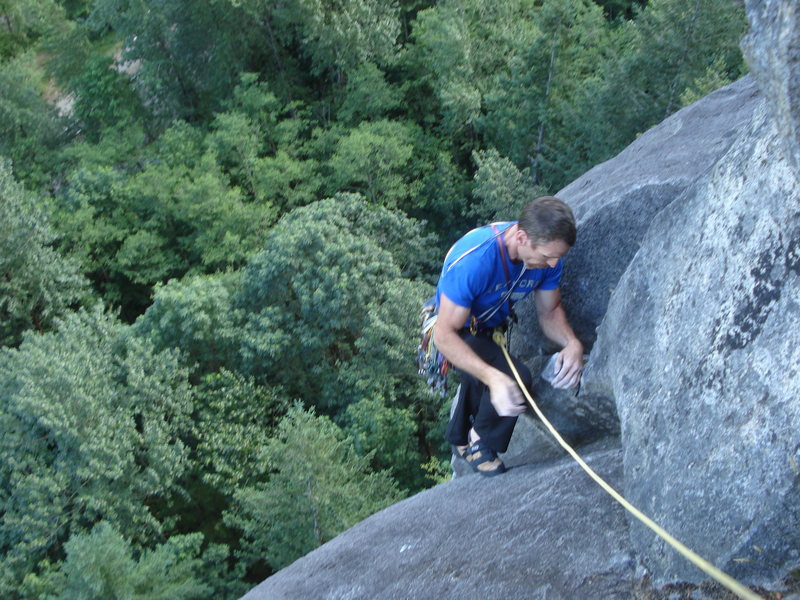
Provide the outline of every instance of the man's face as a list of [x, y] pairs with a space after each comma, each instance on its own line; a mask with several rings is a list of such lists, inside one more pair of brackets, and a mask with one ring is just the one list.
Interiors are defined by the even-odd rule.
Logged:
[[566, 255], [570, 248], [563, 240], [555, 240], [539, 244], [534, 244], [529, 240], [524, 244], [519, 247], [519, 257], [528, 269], [555, 267], [559, 259]]

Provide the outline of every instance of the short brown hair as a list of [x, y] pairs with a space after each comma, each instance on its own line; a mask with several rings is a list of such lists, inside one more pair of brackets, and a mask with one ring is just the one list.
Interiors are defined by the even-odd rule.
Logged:
[[571, 247], [576, 243], [576, 228], [574, 216], [570, 207], [558, 198], [551, 196], [544, 196], [531, 201], [522, 209], [518, 225], [528, 236], [533, 244], [541, 244], [556, 240], [561, 240]]

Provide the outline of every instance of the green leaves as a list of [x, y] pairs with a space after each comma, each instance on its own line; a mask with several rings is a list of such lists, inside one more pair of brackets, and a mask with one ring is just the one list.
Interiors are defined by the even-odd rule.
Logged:
[[478, 167], [474, 179], [475, 186], [473, 192], [481, 201], [472, 207], [479, 222], [489, 222], [503, 220], [516, 220], [525, 204], [544, 193], [543, 189], [533, 184], [529, 169], [518, 170], [509, 159], [502, 157], [497, 150], [492, 149], [485, 152], [475, 152], [473, 157]]
[[52, 320], [85, 297], [87, 290], [86, 282], [80, 274], [76, 263], [63, 257], [51, 247], [55, 239], [47, 215], [39, 201], [14, 180], [9, 163], [0, 158], [0, 345], [15, 345], [19, 343], [25, 330], [35, 328], [42, 331], [50, 326]]
[[46, 172], [55, 166], [51, 163], [53, 149], [60, 138], [59, 120], [55, 110], [41, 97], [41, 90], [44, 86], [42, 73], [36, 69], [33, 55], [27, 54], [0, 64], [0, 156], [9, 158], [13, 161], [18, 176], [28, 184], [41, 185], [47, 181]]
[[99, 141], [102, 131], [108, 128], [125, 129], [143, 116], [143, 108], [132, 87], [131, 81], [127, 74], [118, 72], [112, 58], [105, 56], [95, 56], [88, 59], [78, 76], [70, 82], [70, 87], [75, 99], [72, 110], [74, 119], [79, 122], [83, 134], [93, 142]]
[[[235, 303], [242, 312], [241, 352], [243, 369], [260, 381], [283, 385], [292, 397], [302, 397], [315, 404], [330, 407], [348, 405], [354, 394], [351, 368], [365, 359], [364, 346], [381, 346], [381, 355], [390, 347], [408, 347], [398, 336], [408, 336], [407, 331], [392, 330], [391, 337], [382, 337], [388, 331], [371, 327], [372, 317], [391, 305], [397, 314], [416, 314], [419, 296], [403, 293], [401, 302], [396, 302], [404, 274], [411, 276], [420, 273], [432, 250], [414, 222], [385, 209], [370, 208], [357, 196], [341, 195], [289, 213], [267, 236], [264, 250], [252, 259], [243, 276], [243, 288]], [[361, 371], [357, 379], [368, 380], [372, 374]]]
[[371, 204], [385, 206], [391, 208], [401, 208], [412, 198], [417, 195], [419, 188], [410, 164], [414, 153], [414, 135], [413, 126], [384, 120], [373, 123], [367, 122], [361, 124], [346, 136], [340, 139], [329, 165], [332, 171], [332, 178], [339, 190], [362, 193]]
[[198, 534], [174, 537], [152, 550], [141, 552], [138, 560], [133, 556], [134, 550], [128, 541], [106, 522], [100, 522], [88, 533], [75, 535], [64, 545], [67, 556], [62, 568], [63, 582], [57, 595], [51, 596], [52, 600], [105, 600], [111, 598], [124, 598], [132, 600], [195, 600], [212, 597], [210, 587], [203, 583], [199, 575], [204, 565], [199, 558], [202, 536]]
[[613, 156], [638, 135], [680, 108], [682, 95], [688, 90], [702, 86], [704, 90], [710, 89], [701, 81], [716, 78], [721, 82], [730, 82], [744, 74], [745, 69], [738, 43], [746, 28], [744, 11], [734, 3], [721, 0], [702, 2], [695, 0], [657, 0], [649, 2], [637, 19], [617, 31], [610, 55], [600, 66], [597, 78], [588, 81], [573, 123], [574, 135], [585, 149], [577, 169], [566, 171], [570, 176], [577, 175], [588, 167]]
[[400, 32], [400, 22], [396, 3], [377, 0], [341, 0], [337, 2], [327, 2], [323, 0], [298, 0], [278, 6], [274, 13], [275, 21], [285, 37], [291, 31], [294, 40], [310, 58], [313, 74], [322, 75], [332, 70], [341, 74], [348, 74], [367, 61], [385, 65], [392, 60], [397, 50], [396, 41]]
[[0, 451], [7, 459], [0, 468], [0, 501], [6, 507], [0, 530], [0, 545], [8, 571], [0, 583], [0, 593], [6, 598], [38, 561], [57, 550], [70, 534], [82, 530], [102, 517], [127, 535], [142, 541], [161, 529], [146, 503], [171, 493], [186, 466], [187, 450], [182, 440], [188, 431], [192, 404], [186, 372], [178, 366], [174, 353], [155, 354], [142, 340], [123, 341], [123, 328], [111, 317], [98, 311], [71, 314], [58, 324], [58, 332], [27, 337], [19, 349], [0, 352], [0, 425], [5, 433], [0, 440]]
[[265, 445], [261, 458], [272, 473], [266, 483], [242, 489], [235, 496], [235, 509], [226, 520], [244, 531], [243, 552], [251, 562], [265, 556], [275, 570], [285, 566], [376, 511], [400, 499], [396, 485], [385, 472], [369, 473], [369, 457], [358, 457], [351, 442], [335, 424], [328, 419], [295, 405], [279, 425], [275, 436]]

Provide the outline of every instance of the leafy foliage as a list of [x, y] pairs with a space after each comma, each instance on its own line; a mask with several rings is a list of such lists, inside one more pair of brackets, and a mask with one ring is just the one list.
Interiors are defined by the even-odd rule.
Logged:
[[416, 443], [417, 424], [410, 409], [390, 406], [385, 401], [377, 399], [363, 399], [348, 406], [345, 412], [346, 429], [353, 439], [356, 451], [363, 456], [372, 456], [372, 465], [375, 470], [387, 470], [400, 485], [413, 490], [424, 488], [420, 470], [422, 459]]
[[226, 273], [210, 276], [197, 276], [171, 281], [165, 285], [156, 287], [152, 306], [134, 323], [133, 332], [151, 342], [156, 350], [177, 349], [181, 351], [180, 358], [188, 368], [197, 368], [200, 374], [214, 373], [224, 365], [235, 365], [237, 345], [233, 328], [234, 322], [231, 304], [232, 297], [239, 284], [240, 275], [236, 273]]
[[581, 97], [581, 87], [596, 71], [598, 58], [602, 60], [608, 49], [609, 34], [599, 7], [588, 0], [545, 0], [536, 9], [535, 15], [538, 31], [530, 33], [525, 47], [510, 60], [508, 70], [499, 74], [497, 83], [486, 99], [487, 113], [482, 121], [488, 141], [517, 165], [527, 165], [533, 183], [557, 186], [563, 184], [563, 171], [570, 169], [572, 140], [569, 119], [576, 110], [576, 99]]
[[5, 558], [0, 590], [4, 598], [14, 598], [21, 579], [46, 557], [59, 554], [61, 547], [71, 534], [84, 531], [101, 518], [132, 539], [142, 542], [163, 528], [147, 504], [174, 491], [176, 481], [186, 467], [187, 449], [182, 439], [189, 429], [192, 400], [185, 371], [178, 366], [174, 353], [155, 354], [147, 344], [137, 340], [122, 343], [123, 328], [109, 315], [96, 311], [71, 314], [59, 322], [57, 332], [27, 337], [19, 349], [0, 352], [0, 424], [4, 432], [0, 445], [6, 460], [0, 468], [0, 500], [5, 508], [0, 531], [0, 548]]
[[525, 204], [543, 194], [544, 190], [533, 184], [530, 171], [527, 167], [521, 171], [508, 159], [500, 155], [497, 150], [491, 149], [484, 152], [477, 152], [472, 155], [478, 167], [474, 177], [474, 195], [481, 200], [472, 209], [480, 221], [516, 220]]
[[137, 81], [147, 106], [166, 121], [176, 118], [195, 119], [208, 116], [220, 107], [220, 102], [234, 86], [238, 71], [247, 64], [245, 51], [255, 47], [249, 20], [241, 8], [226, 2], [202, 2], [194, 0], [182, 0], [166, 3], [149, 0], [138, 3], [131, 3], [124, 0], [96, 0], [89, 21], [97, 31], [110, 25], [124, 41], [123, 58], [137, 65]]
[[17, 176], [30, 185], [37, 186], [47, 182], [46, 171], [51, 167], [52, 153], [60, 137], [58, 117], [54, 108], [45, 101], [41, 94], [44, 83], [41, 74], [33, 65], [33, 56], [29, 54], [17, 57], [6, 62], [0, 62], [0, 155], [10, 159], [14, 163]]
[[393, 480], [384, 472], [371, 473], [369, 469], [369, 457], [360, 457], [355, 452], [351, 440], [329, 419], [295, 405], [280, 424], [275, 436], [264, 446], [261, 457], [272, 473], [265, 483], [241, 489], [235, 496], [236, 509], [229, 514], [228, 521], [244, 530], [245, 539], [242, 550], [248, 561], [255, 561], [265, 556], [274, 569], [280, 568], [332, 538], [368, 515], [400, 499], [400, 495]]
[[401, 207], [417, 194], [418, 188], [414, 180], [415, 170], [411, 168], [411, 161], [414, 154], [414, 132], [412, 127], [404, 124], [385, 120], [374, 122], [365, 122], [340, 139], [330, 162], [333, 181], [339, 190], [362, 193], [370, 204], [386, 206], [392, 208]]
[[106, 522], [100, 522], [88, 533], [73, 535], [65, 545], [66, 559], [62, 568], [64, 579], [63, 589], [54, 598], [58, 600], [105, 600], [109, 598], [129, 598], [133, 600], [197, 600], [211, 597], [211, 589], [203, 583], [199, 574], [203, 566], [199, 558], [202, 536], [195, 534], [187, 536], [174, 536], [151, 551], [144, 551], [136, 560], [129, 542]]
[[257, 386], [254, 381], [225, 370], [205, 377], [199, 389], [204, 401], [197, 414], [197, 462], [204, 480], [224, 492], [252, 483], [268, 471], [260, 456], [261, 450], [272, 436], [274, 429], [289, 409], [289, 405], [280, 389]]
[[309, 57], [313, 75], [329, 74], [339, 79], [366, 62], [385, 64], [391, 61], [396, 51], [396, 40], [399, 34], [399, 23], [396, 3], [377, 0], [341, 0], [335, 3], [322, 0], [300, 0], [280, 5], [275, 9], [274, 18], [285, 42], [298, 44]]
[[52, 248], [55, 237], [49, 225], [47, 215], [38, 201], [14, 180], [9, 163], [0, 158], [0, 265], [0, 345], [15, 345], [19, 343], [25, 330], [34, 328], [41, 331], [49, 327], [53, 319], [81, 300], [86, 292], [86, 282], [80, 274], [76, 263], [63, 257]]
[[597, 75], [587, 82], [573, 125], [580, 158], [575, 163], [575, 168], [566, 171], [567, 177], [574, 177], [590, 166], [611, 157], [639, 134], [681, 108], [680, 99], [684, 92], [709, 78], [709, 69], [714, 70], [719, 81], [730, 82], [744, 74], [745, 68], [738, 45], [745, 29], [744, 13], [735, 3], [724, 0], [701, 2], [694, 0], [651, 0], [635, 21], [618, 31], [613, 43], [609, 60], [604, 62]]
[[[243, 289], [235, 301], [242, 313], [241, 353], [245, 372], [254, 375], [259, 381], [281, 384], [292, 397], [303, 397], [323, 407], [347, 406], [354, 394], [347, 367], [352, 361], [370, 360], [362, 357], [362, 348], [371, 350], [377, 339], [382, 353], [388, 348], [404, 347], [411, 350], [402, 328], [371, 328], [371, 315], [380, 313], [387, 306], [403, 308], [397, 314], [415, 314], [420, 294], [407, 294], [408, 287], [402, 283], [404, 274], [411, 276], [420, 273], [431, 254], [414, 222], [386, 210], [371, 209], [357, 196], [340, 196], [289, 213], [267, 236], [264, 250], [252, 259], [243, 276]], [[398, 378], [391, 377], [385, 380], [397, 385]], [[370, 379], [362, 369], [359, 379]]]
[[132, 87], [131, 81], [125, 74], [118, 72], [112, 58], [100, 55], [88, 58], [80, 73], [70, 83], [71, 90], [75, 97], [72, 109], [73, 117], [79, 124], [82, 134], [91, 142], [98, 142], [104, 129], [113, 128], [125, 129], [142, 118], [143, 108]]

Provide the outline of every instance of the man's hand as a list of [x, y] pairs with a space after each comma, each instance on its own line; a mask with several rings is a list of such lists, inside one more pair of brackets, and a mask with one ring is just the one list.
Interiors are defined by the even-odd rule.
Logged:
[[526, 409], [526, 402], [519, 387], [513, 379], [504, 373], [497, 371], [492, 376], [488, 385], [490, 394], [490, 400], [498, 415], [506, 417], [521, 415]]
[[503, 372], [485, 362], [460, 337], [458, 332], [469, 318], [470, 309], [456, 305], [442, 293], [440, 301], [440, 306], [434, 333], [436, 344], [440, 352], [449, 359], [452, 365], [474, 376], [489, 388], [490, 400], [499, 416], [517, 416], [525, 411], [526, 403], [521, 391], [514, 380]]
[[555, 375], [551, 383], [554, 388], [563, 389], [573, 388], [577, 386], [581, 378], [583, 367], [583, 348], [581, 344], [577, 339], [566, 345], [557, 356], [554, 367]]

